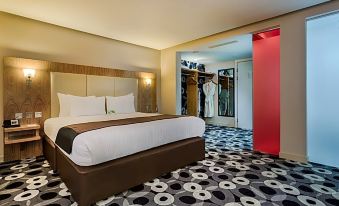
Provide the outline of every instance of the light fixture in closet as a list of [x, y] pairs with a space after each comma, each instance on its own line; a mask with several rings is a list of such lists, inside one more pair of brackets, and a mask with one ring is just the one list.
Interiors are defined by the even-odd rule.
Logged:
[[208, 58], [200, 57], [196, 57], [198, 58], [194, 58], [193, 61], [195, 62], [199, 62], [203, 60], [208, 60]]

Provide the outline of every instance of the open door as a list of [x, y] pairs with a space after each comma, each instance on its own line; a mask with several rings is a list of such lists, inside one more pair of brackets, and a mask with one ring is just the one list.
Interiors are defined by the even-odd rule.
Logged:
[[275, 29], [269, 31], [260, 33], [253, 35], [253, 142], [254, 150], [275, 155], [279, 155], [280, 149], [280, 29]]

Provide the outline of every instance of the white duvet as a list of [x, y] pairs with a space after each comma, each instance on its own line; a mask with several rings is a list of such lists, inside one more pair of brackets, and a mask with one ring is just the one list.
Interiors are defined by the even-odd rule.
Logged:
[[[80, 166], [91, 166], [122, 157], [162, 145], [196, 136], [202, 136], [205, 130], [205, 123], [202, 119], [195, 117], [179, 117], [181, 118], [168, 119], [142, 123], [128, 125], [108, 127], [83, 133], [77, 136], [74, 140], [71, 154], [64, 153], [75, 163]], [[50, 118], [45, 121], [44, 128], [45, 133], [54, 143], [59, 129], [68, 125], [80, 123], [111, 120], [145, 116], [153, 116], [159, 114], [141, 113], [133, 113], [129, 114], [118, 114], [95, 116], [65, 117]]]

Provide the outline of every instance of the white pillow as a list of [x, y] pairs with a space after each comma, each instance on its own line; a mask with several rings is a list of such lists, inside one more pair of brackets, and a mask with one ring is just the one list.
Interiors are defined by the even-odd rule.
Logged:
[[[57, 94], [59, 101], [59, 117], [66, 117], [71, 115], [71, 100], [74, 96], [76, 98], [81, 96], [68, 95], [70, 94], [57, 93]], [[88, 96], [91, 97], [96, 97], [94, 96]]]
[[133, 113], [135, 112], [134, 97], [133, 93], [123, 96], [111, 97], [113, 96], [106, 96], [107, 106], [107, 113], [112, 113], [110, 112], [117, 113]]
[[59, 101], [59, 117], [71, 116], [70, 115], [70, 99], [71, 95], [64, 94], [60, 93], [57, 93], [57, 94]]
[[86, 97], [82, 97], [72, 96], [70, 99], [70, 116], [87, 116], [100, 115], [104, 115], [106, 114], [105, 105], [105, 97], [92, 97], [94, 96]]

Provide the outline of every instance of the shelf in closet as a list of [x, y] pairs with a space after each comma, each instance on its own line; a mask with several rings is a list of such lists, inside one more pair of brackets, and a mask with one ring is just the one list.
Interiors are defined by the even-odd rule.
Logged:
[[182, 72], [182, 73], [189, 74], [194, 74], [198, 73], [200, 75], [209, 76], [213, 77], [215, 74], [216, 73], [204, 72], [197, 70], [191, 69], [181, 68]]

